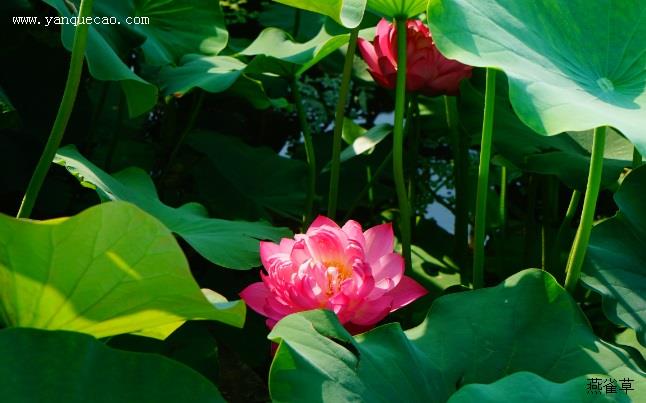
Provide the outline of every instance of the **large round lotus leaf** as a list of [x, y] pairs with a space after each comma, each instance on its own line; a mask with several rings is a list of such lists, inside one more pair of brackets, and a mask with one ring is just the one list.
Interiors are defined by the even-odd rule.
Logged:
[[212, 262], [227, 268], [240, 269], [249, 269], [260, 265], [259, 240], [277, 240], [290, 234], [289, 230], [274, 227], [265, 222], [230, 221], [208, 217], [206, 209], [199, 203], [188, 203], [178, 208], [167, 206], [159, 200], [155, 186], [148, 174], [139, 168], [128, 168], [111, 176], [82, 156], [74, 146], [67, 146], [58, 150], [54, 162], [64, 166], [71, 173], [79, 179], [84, 186], [96, 189], [100, 197], [105, 200], [123, 200], [134, 204], [161, 221], [167, 228], [181, 236], [199, 253]]
[[0, 368], [0, 389], [3, 403], [48, 402], [82, 403], [91, 402], [99, 403], [126, 402], [148, 403], [189, 401], [194, 402], [225, 402], [215, 386], [192, 369], [160, 355], [129, 352], [113, 349], [87, 335], [71, 332], [38, 330], [34, 329], [7, 329], [0, 332], [0, 354], [2, 361]]
[[582, 281], [585, 286], [601, 294], [603, 298], [603, 309], [607, 317], [613, 322], [635, 329], [640, 343], [646, 347], [646, 211], [644, 207], [646, 203], [646, 165], [628, 174], [615, 196], [615, 201], [620, 209], [616, 216], [600, 223], [593, 228], [582, 277]]
[[[143, 59], [139, 62], [157, 66], [161, 66], [179, 63], [182, 56], [193, 53], [197, 53], [211, 56], [216, 54], [226, 46], [228, 38], [223, 15], [217, 0], [117, 0], [95, 0], [93, 6], [93, 16], [115, 18], [117, 25], [90, 25], [86, 57], [89, 71], [97, 80], [119, 81], [126, 95], [130, 115], [138, 115], [151, 109], [157, 101], [157, 88], [133, 71], [126, 61], [134, 48], [141, 47]], [[63, 0], [42, 0], [57, 10], [61, 16], [70, 18], [77, 14], [75, 2]], [[75, 25], [64, 24], [61, 31], [62, 40], [65, 47], [71, 50]], [[149, 18], [149, 24], [133, 24], [131, 18], [136, 16]]]
[[551, 275], [543, 271], [531, 269], [517, 273], [496, 287], [447, 295], [436, 299], [425, 321], [417, 327], [403, 333], [398, 324], [389, 324], [360, 335], [353, 337], [340, 325], [334, 314], [328, 311], [312, 311], [291, 315], [280, 321], [268, 337], [280, 344], [270, 372], [270, 390], [274, 401], [306, 401], [310, 402], [367, 401], [445, 402], [465, 385], [495, 382], [517, 372], [531, 372], [551, 382], [540, 386], [554, 393], [560, 389], [574, 394], [562, 397], [575, 398], [586, 390], [574, 391], [554, 383], [561, 383], [590, 374], [602, 374], [609, 378], [619, 379], [626, 377], [634, 380], [633, 399], [646, 399], [646, 377], [625, 351], [596, 337], [576, 303]]
[[361, 23], [366, 5], [366, 0], [279, 0], [275, 0], [276, 2], [325, 15], [330, 17], [340, 24], [348, 28], [355, 28]]
[[160, 222], [133, 205], [122, 202], [111, 202], [93, 207], [73, 217], [44, 221], [28, 221], [0, 215], [0, 318], [7, 326], [76, 331], [100, 337], [155, 329], [156, 333], [166, 330], [162, 338], [184, 321], [190, 319], [212, 319], [239, 326], [244, 323], [245, 305], [239, 301], [230, 303], [214, 292], [203, 293], [193, 278], [181, 249], [168, 229]]
[[428, 9], [428, 21], [437, 46], [448, 57], [473, 66], [492, 67], [504, 70], [510, 80], [510, 98], [516, 112], [523, 121], [535, 131], [542, 134], [554, 134], [566, 131], [581, 131], [604, 125], [613, 126], [629, 138], [642, 153], [646, 154], [646, 31], [646, 3], [642, 0], [598, 0], [593, 3], [587, 0], [552, 0], [530, 1], [506, 0], [431, 0]]
[[409, 18], [414, 17], [420, 14], [425, 10], [428, 0], [368, 0], [368, 7], [371, 11], [384, 16], [393, 18], [396, 17], [405, 17]]

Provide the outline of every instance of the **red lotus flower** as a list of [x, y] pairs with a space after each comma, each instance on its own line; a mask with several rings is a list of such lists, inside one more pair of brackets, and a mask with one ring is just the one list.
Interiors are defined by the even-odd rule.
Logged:
[[[407, 20], [407, 67], [406, 86], [408, 91], [419, 92], [430, 96], [443, 95], [458, 95], [460, 81], [471, 76], [472, 67], [463, 64], [457, 61], [445, 58], [437, 49], [432, 39], [429, 29], [420, 20]], [[360, 51], [369, 68], [370, 73], [377, 83], [389, 89], [395, 88], [397, 67], [397, 39], [396, 26], [383, 18], [376, 27], [376, 35], [372, 43], [359, 37], [358, 46]]]
[[283, 238], [279, 244], [260, 242], [260, 258], [267, 274], [261, 273], [262, 282], [253, 283], [239, 294], [249, 307], [268, 318], [267, 325], [271, 327], [282, 318], [292, 313], [322, 308], [335, 312], [340, 322], [353, 333], [369, 329], [391, 312], [408, 304], [427, 293], [423, 287], [404, 274], [404, 262], [402, 257], [393, 251], [394, 237], [391, 224], [382, 224], [363, 231], [359, 223], [350, 220], [342, 228], [327, 217], [319, 216], [304, 234], [297, 234], [294, 239]]

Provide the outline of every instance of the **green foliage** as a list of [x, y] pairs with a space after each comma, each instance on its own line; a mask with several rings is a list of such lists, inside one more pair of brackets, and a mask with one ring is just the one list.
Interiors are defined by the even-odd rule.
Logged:
[[[216, 55], [226, 46], [228, 37], [218, 0], [205, 0], [191, 1], [187, 0], [171, 1], [156, 0], [148, 1], [128, 0], [124, 1], [96, 0], [93, 8], [94, 16], [116, 18], [118, 25], [90, 25], [86, 56], [90, 73], [98, 80], [119, 82], [127, 98], [130, 115], [135, 116], [150, 110], [157, 101], [158, 88], [151, 81], [131, 69], [130, 60], [133, 48], [140, 47], [142, 61], [151, 66], [163, 66], [177, 64], [187, 54], [197, 53], [208, 56]], [[64, 0], [43, 0], [57, 10], [61, 16], [70, 17], [75, 16], [75, 10]], [[61, 37], [66, 48], [71, 49], [75, 25], [62, 25]], [[149, 24], [128, 24], [131, 18], [136, 16], [149, 18]]]
[[268, 28], [262, 31], [257, 39], [239, 53], [242, 55], [249, 56], [255, 56], [247, 68], [248, 73], [271, 73], [286, 77], [299, 76], [327, 56], [349, 42], [349, 34], [331, 35], [326, 27], [322, 27], [317, 36], [304, 43], [298, 43], [291, 39], [288, 33], [276, 28]]
[[404, 17], [411, 18], [415, 17], [424, 12], [429, 0], [368, 0], [368, 8], [372, 11], [380, 15], [393, 18], [402, 16]]
[[524, 123], [540, 134], [555, 134], [566, 131], [581, 131], [604, 125], [613, 126], [629, 138], [646, 155], [646, 138], [642, 129], [646, 124], [646, 115], [642, 112], [646, 105], [646, 51], [643, 39], [646, 34], [644, 19], [646, 4], [640, 0], [611, 1], [603, 0], [592, 9], [587, 0], [552, 0], [536, 2], [520, 2], [513, 0], [431, 0], [428, 9], [428, 21], [438, 48], [448, 57], [470, 65], [503, 69], [509, 78], [509, 97], [515, 111]]
[[[250, 147], [237, 138], [206, 132], [196, 132], [189, 137], [188, 144], [196, 150], [204, 153], [219, 173], [235, 191], [238, 196], [245, 201], [246, 207], [258, 210], [263, 216], [269, 216], [269, 210], [281, 215], [298, 219], [302, 214], [305, 201], [306, 175], [306, 167], [303, 162], [282, 157], [267, 148]], [[234, 198], [230, 191], [223, 196], [230, 199]]]
[[151, 336], [165, 337], [186, 319], [206, 319], [222, 321], [235, 326], [242, 326], [246, 309], [241, 302], [228, 302], [221, 296], [211, 291], [207, 294], [212, 300], [211, 304], [192, 278], [186, 259], [170, 232], [158, 221], [134, 206], [121, 202], [110, 202], [92, 208], [74, 217], [40, 222], [19, 220], [0, 215], [0, 311], [3, 322], [9, 327], [30, 327], [44, 329], [78, 331], [101, 337], [133, 332], [144, 332], [153, 329]]
[[[388, 324], [353, 338], [328, 311], [312, 311], [292, 315], [279, 322], [269, 337], [280, 344], [271, 369], [270, 386], [273, 399], [277, 401], [349, 401], [356, 400], [383, 401], [446, 401], [465, 385], [495, 382], [517, 372], [529, 371], [551, 382], [564, 383], [588, 374], [604, 374], [611, 378], [626, 377], [638, 380], [633, 398], [643, 398], [644, 374], [624, 351], [595, 337], [572, 297], [548, 274], [538, 270], [525, 270], [511, 277], [497, 287], [448, 295], [435, 301], [425, 321], [420, 325], [405, 332], [396, 324]], [[559, 385], [542, 383], [553, 394], [564, 389]], [[583, 393], [581, 389], [566, 388], [575, 397]]]
[[619, 211], [615, 216], [596, 225], [593, 229], [582, 279], [584, 286], [602, 295], [604, 312], [610, 320], [617, 324], [627, 326], [637, 331], [639, 342], [646, 347], [646, 215], [643, 208], [646, 201], [644, 190], [646, 183], [646, 166], [629, 173], [615, 195], [615, 201], [619, 207]]
[[[560, 402], [577, 403], [600, 402], [630, 402], [629, 395], [618, 389], [614, 389], [616, 393], [607, 393], [605, 388], [601, 387], [609, 378], [600, 375], [582, 376], [560, 384], [548, 381], [535, 374], [527, 372], [518, 372], [487, 385], [479, 384], [470, 384], [461, 389], [450, 398], [449, 403], [489, 402], [493, 403], [502, 401], [509, 402], [527, 403]], [[591, 378], [601, 379], [599, 394], [586, 392]], [[608, 387], [607, 391], [614, 390]]]
[[349, 28], [355, 28], [361, 23], [365, 9], [367, 0], [330, 0], [326, 1], [310, 0], [276, 0], [277, 2], [294, 7], [322, 14], [330, 17], [340, 24]]
[[211, 261], [224, 267], [243, 270], [258, 266], [259, 262], [258, 250], [259, 240], [265, 239], [276, 240], [290, 233], [285, 229], [276, 228], [262, 222], [231, 221], [209, 218], [206, 209], [198, 203], [188, 203], [178, 208], [172, 208], [162, 203], [158, 198], [155, 187], [148, 174], [138, 168], [128, 168], [112, 176], [104, 172], [85, 158], [73, 147], [65, 147], [58, 151], [55, 162], [64, 166], [85, 186], [95, 188], [103, 200], [123, 200], [134, 204], [158, 219], [169, 229], [182, 237], [198, 252]]
[[45, 401], [54, 401], [71, 403], [129, 401], [145, 402], [182, 401], [189, 395], [194, 402], [225, 402], [216, 387], [190, 368], [158, 355], [119, 351], [108, 347], [89, 336], [73, 332], [47, 331], [32, 329], [7, 329], [0, 331], [0, 353], [3, 358], [3, 364], [0, 368], [0, 388], [3, 394], [3, 401], [9, 403]]
[[[506, 83], [499, 81], [495, 111], [495, 134], [493, 142], [495, 152], [505, 160], [506, 164], [520, 171], [555, 176], [569, 187], [581, 190], [585, 189], [590, 158], [592, 138], [592, 131], [563, 133], [553, 136], [538, 136], [517, 117], [509, 102]], [[604, 187], [614, 187], [625, 167], [629, 166], [632, 155], [632, 144], [614, 130], [610, 130], [606, 146], [602, 183]], [[475, 140], [482, 126], [482, 116], [477, 112], [482, 110], [484, 103], [484, 95], [471, 85], [465, 84], [462, 88], [462, 106], [467, 113], [462, 121]]]

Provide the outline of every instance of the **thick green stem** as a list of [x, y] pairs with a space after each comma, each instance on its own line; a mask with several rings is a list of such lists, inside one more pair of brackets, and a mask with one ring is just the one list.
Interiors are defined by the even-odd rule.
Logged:
[[407, 269], [411, 270], [411, 214], [409, 201], [407, 195], [404, 171], [403, 146], [404, 141], [404, 118], [406, 111], [406, 80], [407, 62], [406, 58], [407, 54], [407, 19], [401, 17], [396, 19], [398, 55], [397, 56], [397, 65], [396, 88], [393, 140], [393, 170], [400, 215], [400, 227], [403, 255]]
[[299, 90], [297, 77], [294, 76], [292, 80], [292, 89], [294, 102], [299, 120], [304, 139], [308, 169], [308, 184], [305, 204], [303, 216], [303, 228], [307, 228], [311, 220], [312, 216], [313, 204], [316, 187], [316, 161], [313, 141], [303, 104], [302, 98]]
[[477, 189], [474, 245], [473, 282], [474, 289], [483, 287], [484, 283], [484, 249], [486, 226], [487, 195], [489, 184], [489, 176], [492, 141], [494, 113], [496, 71], [488, 67], [486, 74], [486, 87], [483, 124]]
[[468, 237], [469, 225], [469, 205], [468, 201], [469, 171], [469, 139], [467, 133], [460, 130], [459, 125], [459, 117], [456, 97], [444, 96], [447, 124], [450, 130], [453, 145], [454, 163], [453, 173], [455, 188], [455, 212], [454, 235], [454, 243], [453, 248], [455, 260], [460, 270], [461, 284], [467, 285], [467, 266], [469, 250], [469, 241]]
[[[29, 217], [53, 159], [62, 139], [74, 106], [82, 73], [84, 56], [87, 43], [89, 25], [81, 24], [76, 27], [71, 56], [71, 60], [64, 92], [55, 121], [51, 130], [47, 143], [33, 174], [28, 186], [17, 215], [18, 219]], [[91, 16], [93, 0], [81, 0], [79, 18]]]
[[345, 111], [349, 90], [353, 64], [359, 29], [356, 28], [351, 31], [343, 69], [341, 85], [339, 92], [339, 98], [336, 106], [331, 165], [330, 184], [328, 206], [328, 217], [334, 219], [336, 215], [338, 196], [338, 191], [340, 171], [340, 160], [342, 133]]
[[594, 133], [593, 146], [586, 190], [580, 222], [568, 260], [566, 270], [565, 288], [571, 293], [575, 291], [581, 271], [587, 249], [592, 228], [597, 201], [600, 189], [607, 127], [603, 126], [595, 129]]
[[634, 147], [633, 152], [633, 154], [632, 169], [636, 169], [640, 167], [641, 166], [643, 162], [643, 158], [642, 156], [636, 147]]

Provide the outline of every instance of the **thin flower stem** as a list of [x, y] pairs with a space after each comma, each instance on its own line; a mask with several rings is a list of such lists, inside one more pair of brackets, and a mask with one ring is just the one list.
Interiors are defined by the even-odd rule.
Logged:
[[571, 294], [575, 291], [580, 275], [588, 245], [601, 183], [601, 178], [607, 127], [604, 126], [595, 128], [594, 133], [593, 146], [586, 190], [580, 222], [568, 260], [566, 270], [566, 274], [565, 287]]
[[[580, 201], [582, 194], [580, 190], [574, 190], [571, 197], [564, 219], [560, 225], [555, 238], [552, 258], [554, 263], [554, 267], [560, 267], [561, 261], [561, 246], [563, 243], [563, 239], [567, 230], [571, 225], [575, 215], [579, 207]], [[559, 269], [554, 271], [557, 276], [560, 276], [566, 271]]]
[[335, 219], [337, 209], [339, 180], [340, 174], [340, 160], [342, 133], [346, 106], [349, 90], [353, 64], [359, 30], [358, 27], [351, 31], [343, 69], [341, 85], [339, 92], [339, 98], [336, 105], [331, 166], [329, 195], [328, 206], [328, 218]]
[[201, 112], [205, 97], [205, 91], [198, 90], [199, 92], [196, 97], [191, 108], [187, 123], [169, 156], [164, 169], [164, 175], [168, 173], [172, 167], [175, 160], [186, 138], [193, 130], [200, 112]]
[[292, 79], [292, 86], [293, 98], [303, 135], [308, 169], [308, 182], [307, 191], [303, 216], [303, 228], [307, 228], [312, 218], [313, 203], [316, 189], [316, 160], [313, 141], [310, 128], [307, 119], [303, 103], [298, 84], [298, 80], [295, 75]]
[[[80, 23], [76, 28], [71, 55], [71, 60], [65, 87], [57, 115], [44, 150], [33, 173], [17, 215], [18, 218], [25, 218], [29, 217], [54, 157], [59, 147], [64, 134], [75, 103], [83, 69], [84, 56], [87, 43], [89, 25]], [[84, 18], [90, 16], [92, 12], [93, 0], [81, 0], [79, 17]]]
[[486, 224], [487, 196], [489, 184], [489, 176], [493, 129], [495, 95], [496, 71], [488, 67], [486, 74], [486, 88], [480, 157], [478, 181], [477, 187], [474, 247], [473, 278], [473, 288], [477, 289], [484, 286], [484, 249]]
[[447, 124], [450, 130], [453, 145], [454, 163], [453, 173], [455, 188], [455, 208], [454, 241], [453, 249], [455, 261], [460, 269], [460, 280], [462, 285], [467, 285], [467, 265], [469, 250], [469, 241], [468, 237], [469, 225], [469, 206], [468, 202], [469, 182], [468, 178], [469, 172], [469, 139], [467, 133], [460, 130], [459, 125], [459, 117], [456, 97], [448, 96], [444, 96]]
[[393, 140], [393, 168], [394, 178], [399, 205], [400, 219], [400, 230], [401, 234], [403, 255], [407, 269], [411, 269], [411, 209], [407, 194], [404, 172], [403, 150], [404, 130], [404, 118], [406, 111], [406, 82], [407, 60], [407, 22], [406, 18], [397, 17], [396, 20], [398, 55], [397, 56], [397, 67]]
[[416, 196], [415, 187], [417, 179], [417, 163], [419, 156], [419, 152], [421, 128], [419, 122], [419, 106], [417, 97], [414, 93], [411, 97], [407, 110], [405, 136], [409, 137], [410, 151], [410, 157], [408, 161], [408, 197], [412, 209], [415, 205]]
[[500, 194], [499, 211], [500, 217], [500, 221], [503, 234], [506, 232], [507, 220], [507, 166], [501, 166], [501, 171]]
[[634, 147], [633, 152], [633, 154], [632, 169], [636, 169], [640, 167], [641, 166], [643, 162], [643, 158], [642, 156], [636, 147]]
[[382, 161], [375, 171], [371, 176], [369, 181], [362, 189], [354, 200], [346, 215], [342, 221], [345, 222], [351, 218], [354, 211], [358, 204], [374, 185], [380, 177], [387, 164], [389, 163], [392, 157], [392, 149]]

